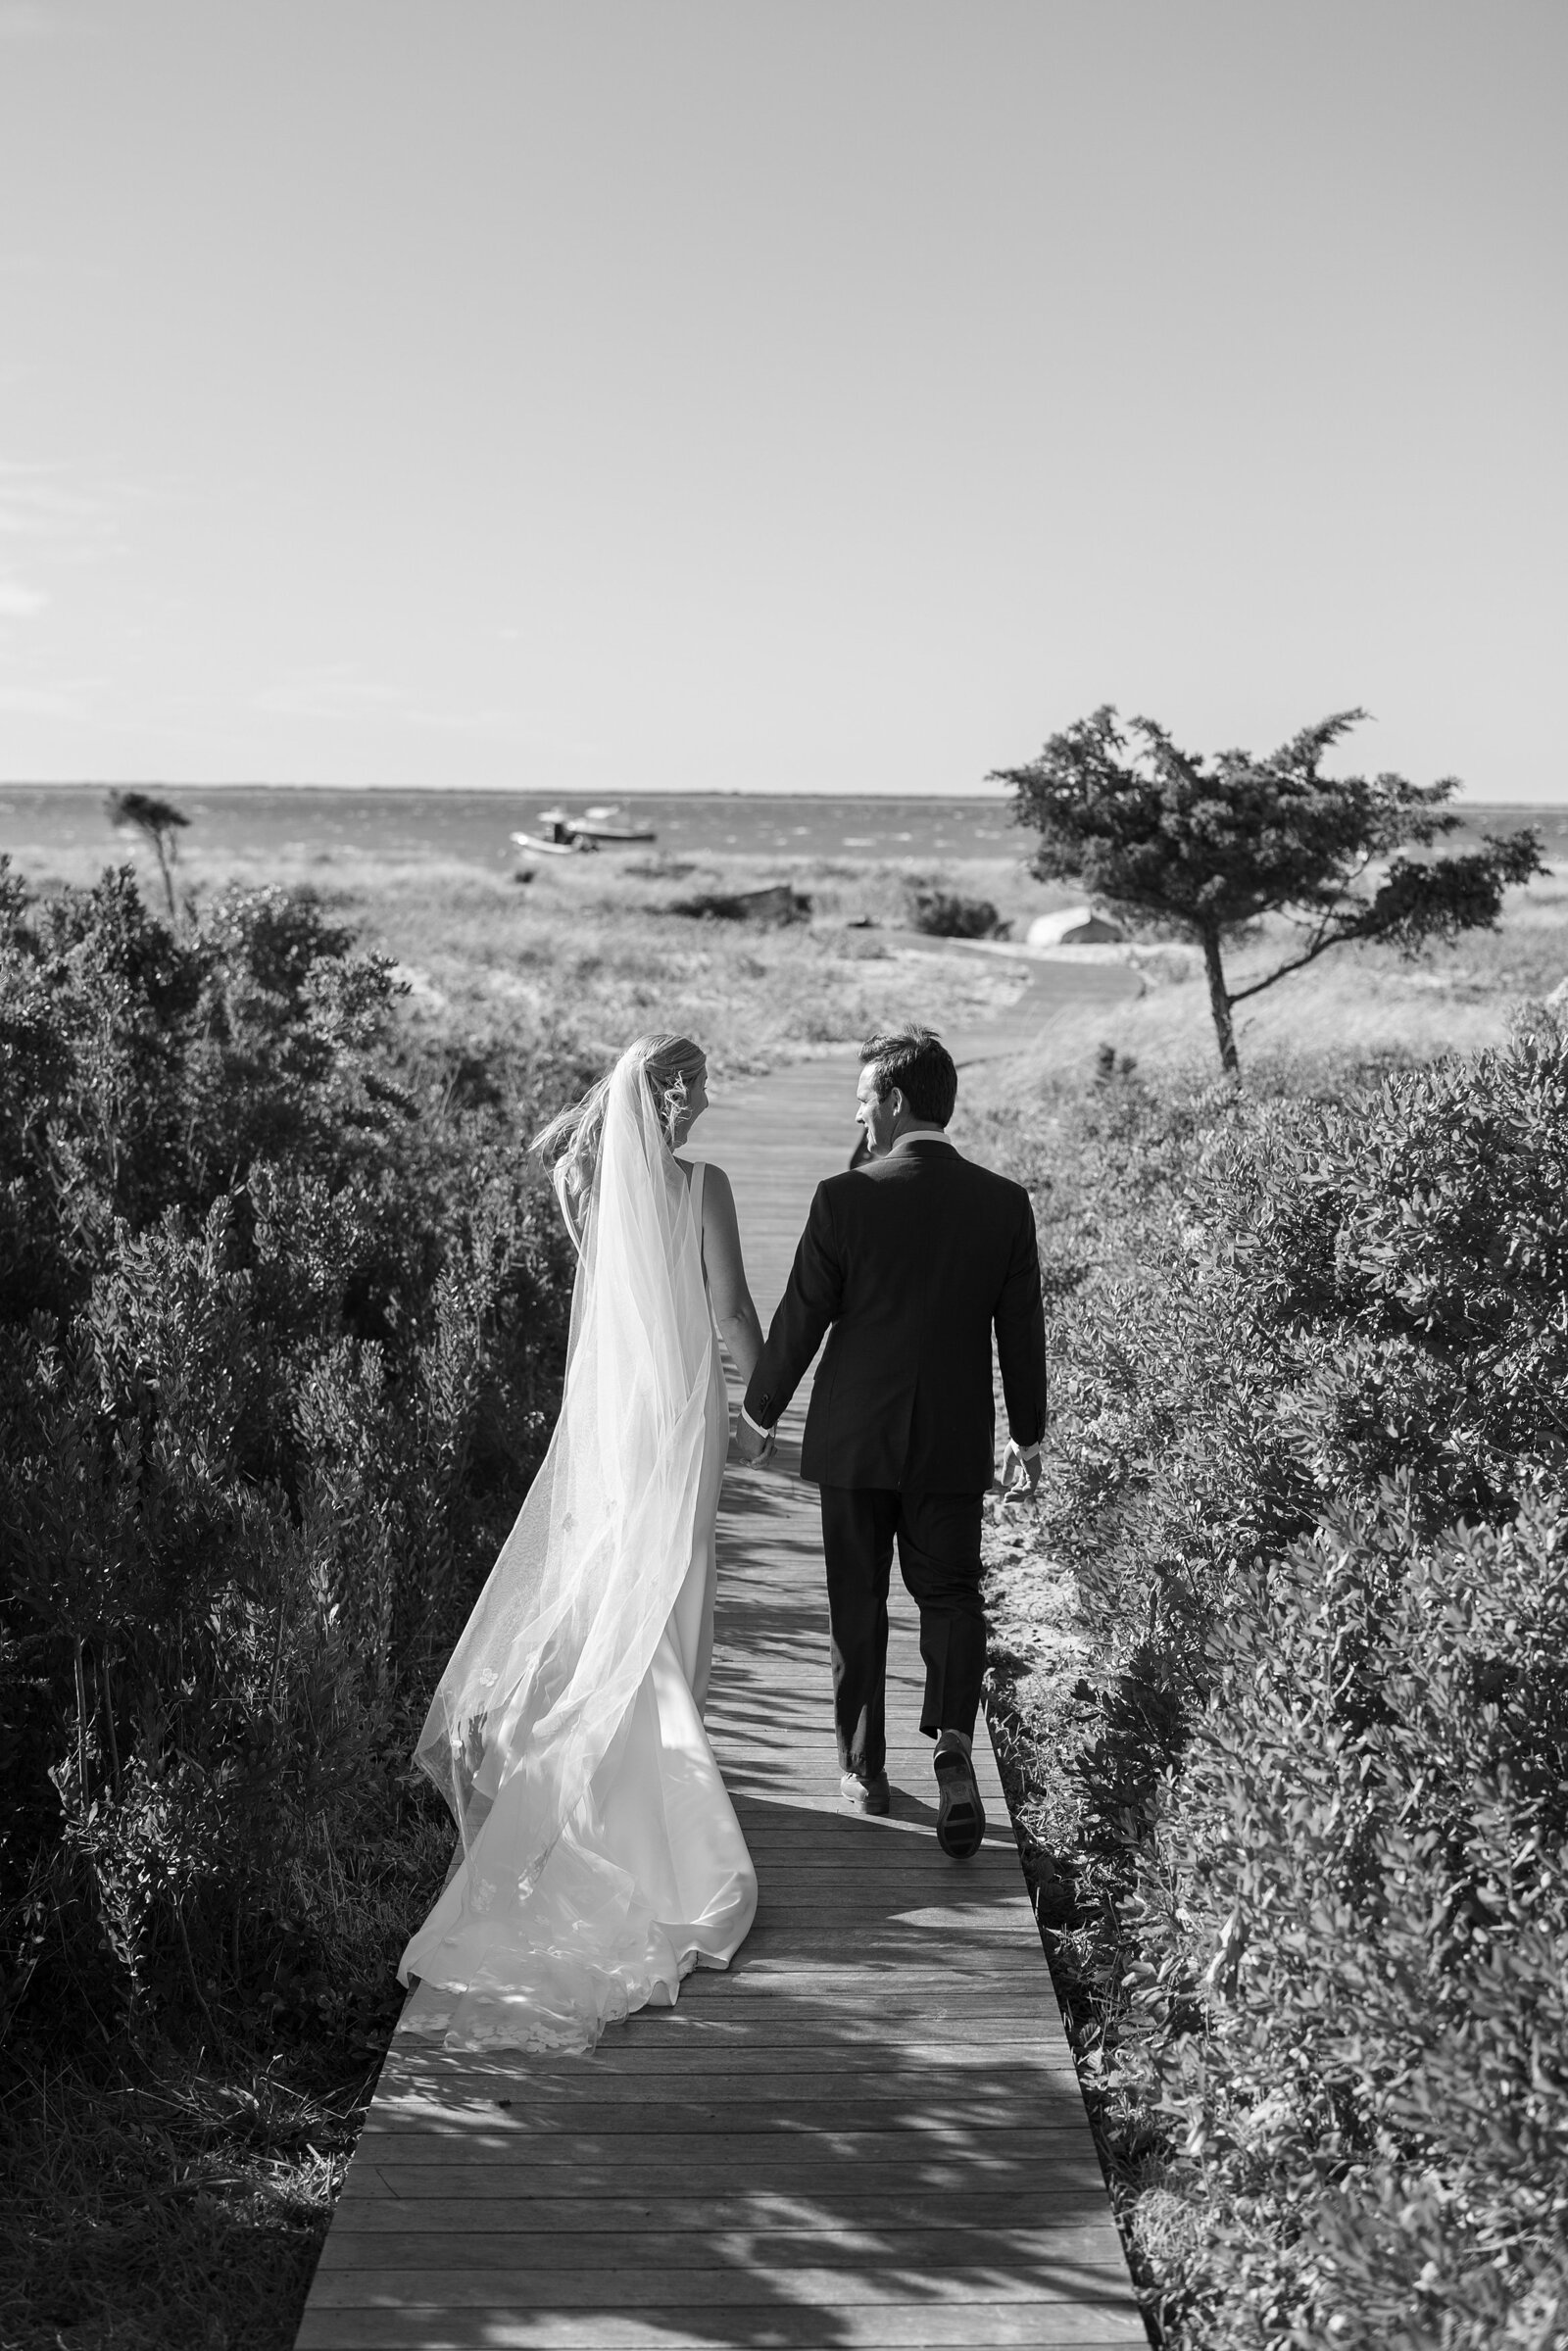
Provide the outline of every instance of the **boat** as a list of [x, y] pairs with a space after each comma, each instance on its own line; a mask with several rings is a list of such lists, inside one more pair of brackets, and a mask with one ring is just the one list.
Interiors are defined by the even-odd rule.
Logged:
[[600, 837], [653, 842], [657, 837], [654, 828], [627, 822], [621, 803], [588, 806], [578, 827]]
[[654, 843], [658, 836], [654, 830], [595, 821], [591, 819], [577, 821], [572, 828], [576, 838], [594, 842]]
[[539, 812], [539, 822], [549, 827], [551, 839], [556, 842], [593, 842], [652, 843], [658, 838], [654, 829], [614, 821], [621, 815], [619, 803], [589, 807], [583, 816], [575, 817], [558, 808]]
[[597, 850], [597, 843], [588, 839], [569, 837], [564, 839], [544, 837], [522, 830], [512, 831], [509, 837], [513, 843], [530, 853], [551, 856], [569, 856]]

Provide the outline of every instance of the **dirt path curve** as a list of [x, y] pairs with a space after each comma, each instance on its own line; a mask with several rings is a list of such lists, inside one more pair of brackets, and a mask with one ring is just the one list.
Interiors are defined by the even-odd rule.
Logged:
[[[492, 2346], [1144, 2346], [1145, 2342], [986, 1739], [976, 1753], [992, 1834], [974, 1860], [955, 1865], [936, 1847], [928, 1746], [916, 1731], [920, 1676], [911, 1607], [897, 1588], [889, 1693], [892, 1818], [866, 1821], [839, 1810], [814, 1491], [798, 1482], [799, 1398], [785, 1424], [777, 1470], [730, 1469], [720, 1515], [720, 1616], [709, 1726], [760, 1872], [760, 1917], [732, 1971], [691, 1978], [677, 2006], [612, 2030], [594, 2060], [445, 2057], [395, 2038], [314, 2286], [299, 2338], [301, 2349]], [[799, 1065], [727, 1093], [700, 1129], [697, 1153], [726, 1165], [736, 1189], [752, 1282], [765, 1319], [777, 1299], [815, 1181], [844, 1162], [853, 1135], [854, 1054]], [[1036, 964], [1021, 1000], [980, 1033], [950, 1039], [961, 1063], [1022, 1045], [1084, 979], [1098, 993], [1127, 974]]]

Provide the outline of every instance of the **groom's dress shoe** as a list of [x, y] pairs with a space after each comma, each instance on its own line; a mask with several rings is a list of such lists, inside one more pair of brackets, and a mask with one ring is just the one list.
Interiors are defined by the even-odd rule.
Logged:
[[933, 1761], [938, 1784], [938, 1842], [951, 1858], [963, 1859], [971, 1856], [981, 1845], [985, 1830], [985, 1818], [970, 1757], [957, 1745], [939, 1750]]
[[881, 1816], [888, 1814], [890, 1809], [890, 1787], [885, 1769], [869, 1778], [849, 1770], [842, 1775], [840, 1786], [841, 1799], [859, 1813]]

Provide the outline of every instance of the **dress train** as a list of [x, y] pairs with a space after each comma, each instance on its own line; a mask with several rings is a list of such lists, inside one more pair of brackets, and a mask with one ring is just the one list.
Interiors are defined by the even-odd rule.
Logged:
[[[653, 1659], [583, 1797], [567, 1820], [537, 1881], [525, 1895], [517, 1891], [528, 1854], [515, 1815], [521, 1780], [503, 1781], [493, 1805], [400, 1964], [400, 1977], [418, 1980], [398, 2028], [460, 2048], [589, 2049], [606, 2027], [646, 2005], [673, 2006], [681, 1980], [696, 1966], [726, 1967], [751, 1928], [758, 1900], [755, 1871], [704, 1727], [702, 1714], [712, 1645], [715, 1516], [728, 1440], [728, 1405], [715, 1343], [709, 1385], [702, 1469], [690, 1563]], [[701, 1218], [701, 1164], [693, 1169], [693, 1210]]]

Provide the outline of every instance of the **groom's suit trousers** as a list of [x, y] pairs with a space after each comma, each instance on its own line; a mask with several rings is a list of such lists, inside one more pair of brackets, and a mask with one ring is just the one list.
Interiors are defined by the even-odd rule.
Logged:
[[827, 1335], [804, 1431], [801, 1475], [820, 1488], [839, 1744], [844, 1767], [875, 1773], [885, 1761], [884, 1691], [889, 1578], [896, 1542], [906, 1582], [918, 1606], [926, 1673], [923, 1729], [973, 1732], [986, 1651], [980, 1590], [980, 1512], [994, 1470], [993, 1334], [1011, 1437], [1027, 1447], [1043, 1438], [1046, 1416], [1046, 1350], [1037, 1242], [1030, 1197], [1021, 1186], [964, 1159], [941, 1134], [914, 1131], [898, 1139], [888, 1154], [818, 1185], [784, 1294], [747, 1390], [744, 1408], [757, 1428], [775, 1427]]
[[986, 1632], [980, 1592], [982, 1494], [915, 1494], [877, 1488], [821, 1487], [820, 1497], [830, 1620], [835, 1717], [841, 1767], [870, 1778], [884, 1769], [886, 1754], [885, 1698], [889, 1585], [895, 1541], [904, 1580], [919, 1610], [920, 1649], [927, 1673], [920, 1727], [929, 1737], [950, 1729], [973, 1737], [986, 1656]]

